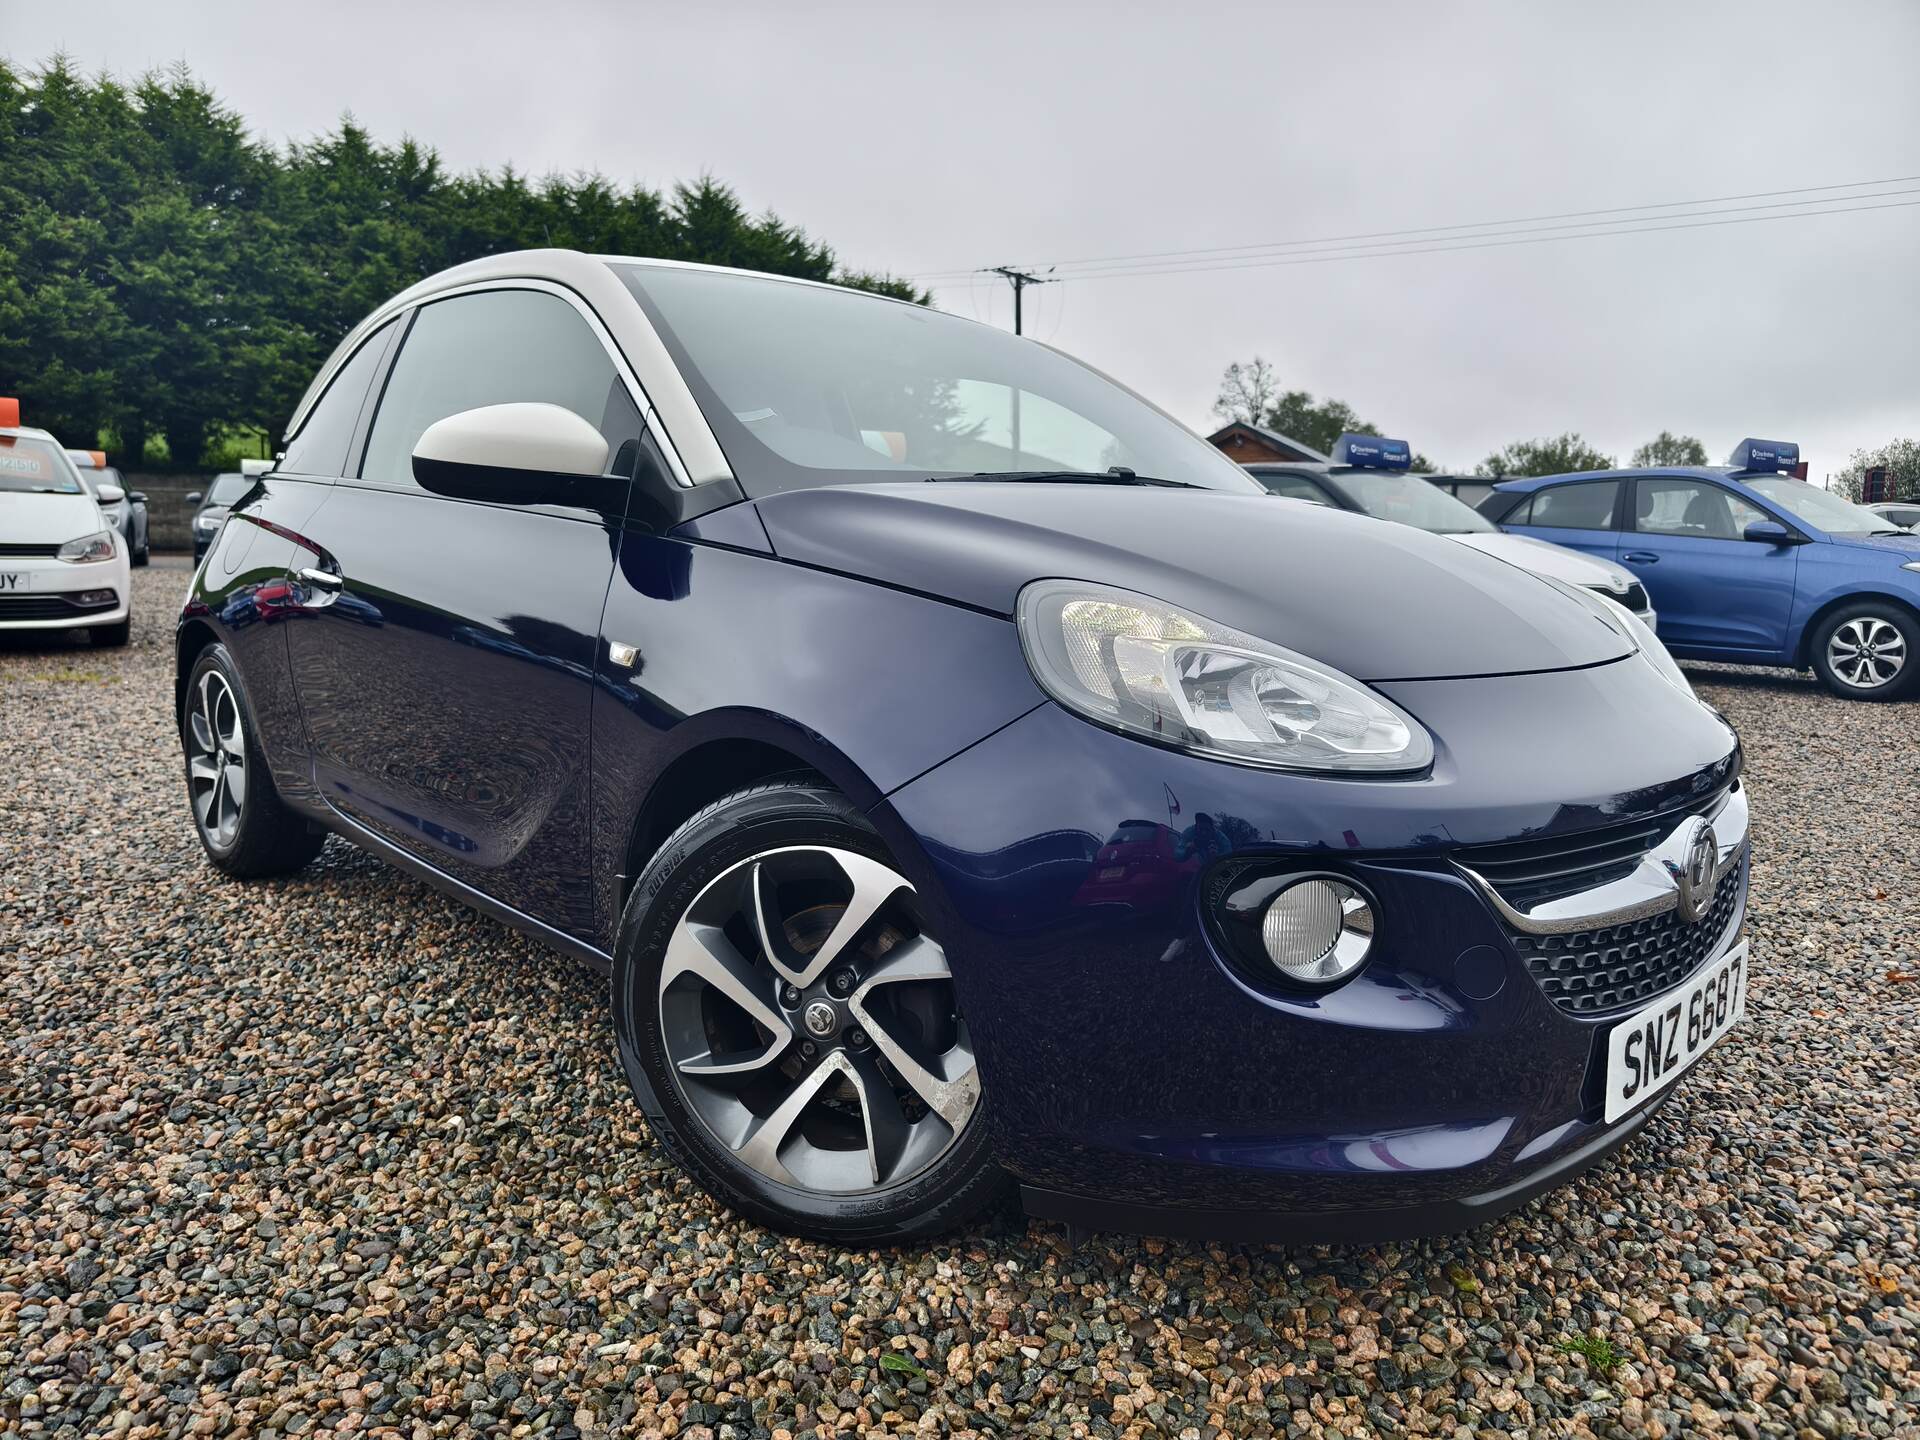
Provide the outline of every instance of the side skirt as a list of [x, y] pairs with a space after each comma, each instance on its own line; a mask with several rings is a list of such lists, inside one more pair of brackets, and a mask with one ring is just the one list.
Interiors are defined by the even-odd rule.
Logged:
[[612, 957], [603, 951], [491, 897], [391, 843], [331, 806], [323, 806], [319, 813], [307, 812], [313, 822], [455, 899], [586, 964], [605, 977], [612, 974]]

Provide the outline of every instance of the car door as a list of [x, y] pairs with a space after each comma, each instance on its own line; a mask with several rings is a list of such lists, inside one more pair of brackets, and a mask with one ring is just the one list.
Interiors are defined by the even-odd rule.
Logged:
[[1642, 476], [1635, 480], [1630, 530], [1622, 535], [1619, 559], [1643, 582], [1660, 617], [1660, 637], [1673, 649], [1759, 659], [1777, 659], [1784, 651], [1796, 580], [1799, 547], [1744, 540], [1746, 525], [1776, 518], [1731, 490], [1701, 476]]
[[1618, 479], [1573, 482], [1539, 489], [1500, 519], [1501, 528], [1541, 539], [1610, 560], [1616, 557], [1623, 485]]
[[[595, 319], [559, 288], [523, 283], [424, 302], [407, 322], [366, 436], [364, 454], [308, 527], [319, 556], [295, 576], [302, 616], [288, 631], [293, 673], [311, 745], [314, 785], [326, 803], [387, 842], [516, 910], [569, 933], [579, 934], [591, 918], [589, 721], [595, 649], [643, 419]], [[509, 402], [544, 402], [567, 407], [599, 428], [610, 447], [607, 485], [555, 491], [554, 502], [508, 503], [433, 495], [415, 482], [410, 455], [430, 424], [460, 411]]]

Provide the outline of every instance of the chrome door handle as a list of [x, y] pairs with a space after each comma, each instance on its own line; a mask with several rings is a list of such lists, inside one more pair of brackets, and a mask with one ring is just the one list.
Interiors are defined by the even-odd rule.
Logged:
[[1624, 552], [1621, 558], [1626, 561], [1641, 564], [1651, 564], [1658, 563], [1659, 555], [1650, 552], [1638, 551]]
[[336, 593], [343, 588], [344, 578], [339, 574], [319, 568], [304, 568], [297, 572], [298, 578], [320, 589]]

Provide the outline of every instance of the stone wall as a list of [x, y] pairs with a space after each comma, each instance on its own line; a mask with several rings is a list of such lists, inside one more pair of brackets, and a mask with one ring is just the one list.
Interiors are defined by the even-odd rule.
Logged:
[[191, 492], [204, 492], [213, 474], [165, 473], [122, 471], [127, 489], [146, 493], [148, 507], [150, 548], [157, 552], [192, 552], [191, 518], [196, 507], [187, 503], [184, 497]]

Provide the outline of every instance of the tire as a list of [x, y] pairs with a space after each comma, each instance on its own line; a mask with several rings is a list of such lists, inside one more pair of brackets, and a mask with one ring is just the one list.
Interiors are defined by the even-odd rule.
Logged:
[[[858, 809], [816, 777], [799, 775], [768, 781], [719, 799], [678, 827], [644, 868], [625, 907], [615, 950], [612, 993], [617, 1046], [630, 1084], [662, 1148], [714, 1198], [743, 1216], [794, 1234], [855, 1246], [910, 1241], [955, 1227], [1001, 1199], [1012, 1185], [989, 1152], [987, 1111], [943, 952], [923, 928], [915, 895]], [[842, 937], [840, 919], [850, 908], [866, 916]], [[838, 1013], [830, 1033], [815, 1026], [822, 1006]], [[777, 929], [752, 921], [755, 913], [780, 917]]]
[[1841, 607], [1823, 620], [1812, 637], [1809, 660], [1816, 675], [1830, 692], [1846, 700], [1891, 701], [1912, 693], [1920, 679], [1920, 621], [1897, 604], [1885, 601], [1865, 601]]
[[132, 555], [130, 563], [134, 567], [146, 567], [150, 561], [150, 547], [144, 545]]
[[190, 673], [180, 724], [190, 814], [206, 854], [215, 867], [234, 878], [249, 879], [291, 873], [315, 858], [326, 837], [285, 806], [274, 789], [257, 737], [257, 729], [237, 670], [227, 649], [217, 642], [200, 653]]
[[115, 624], [89, 627], [89, 639], [92, 646], [106, 648], [123, 648], [129, 643], [131, 628], [131, 618]]

